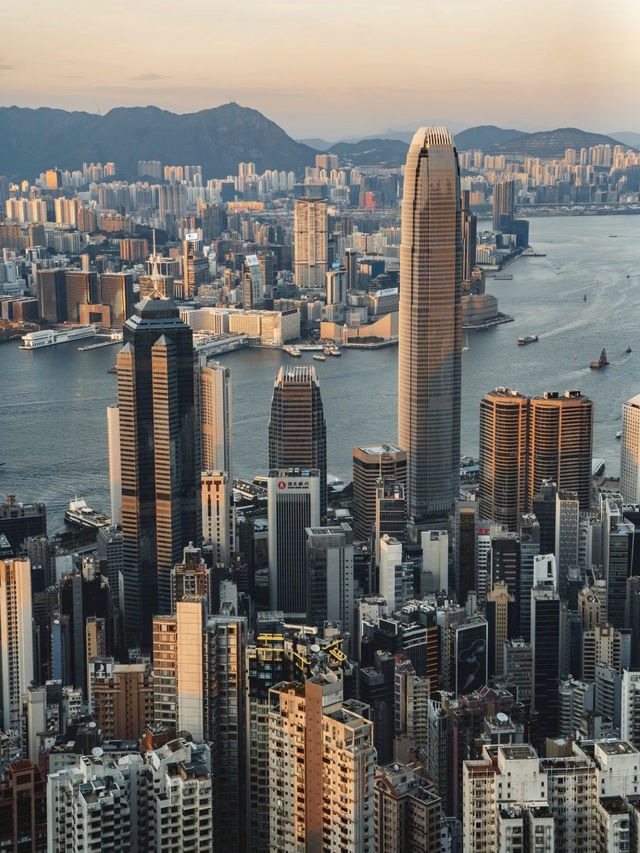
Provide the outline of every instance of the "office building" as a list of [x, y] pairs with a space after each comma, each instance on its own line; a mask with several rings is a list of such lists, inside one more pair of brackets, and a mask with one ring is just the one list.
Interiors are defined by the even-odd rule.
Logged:
[[303, 470], [286, 468], [270, 470], [267, 484], [268, 494], [268, 549], [270, 609], [282, 611], [286, 614], [304, 614], [307, 604], [306, 549], [306, 529], [320, 527], [320, 473], [316, 470]]
[[102, 305], [108, 306], [110, 310], [110, 323], [112, 327], [121, 327], [133, 311], [133, 276], [129, 273], [100, 273], [98, 291], [99, 297], [98, 301]]
[[80, 306], [96, 304], [99, 302], [98, 295], [98, 282], [97, 273], [66, 269], [64, 273], [64, 278], [66, 305], [66, 320], [70, 323], [80, 323]]
[[235, 508], [233, 500], [233, 485], [229, 475], [225, 472], [214, 470], [204, 470], [201, 477], [202, 523], [203, 544], [212, 547], [212, 559], [214, 565], [221, 564], [225, 566], [229, 566], [235, 539], [234, 525], [235, 515]]
[[488, 625], [486, 619], [481, 616], [475, 616], [462, 623], [449, 625], [449, 670], [451, 682], [450, 689], [456, 694], [466, 694], [479, 689], [488, 683]]
[[519, 521], [518, 537], [520, 541], [520, 581], [519, 604], [519, 620], [521, 636], [528, 641], [530, 637], [531, 590], [533, 586], [533, 576], [534, 572], [533, 565], [535, 557], [540, 555], [540, 526], [536, 517], [532, 514], [522, 515]]
[[503, 181], [498, 181], [494, 184], [493, 203], [493, 229], [495, 233], [500, 232], [510, 233], [511, 225], [514, 217], [515, 207], [515, 183], [512, 179]]
[[317, 198], [296, 199], [294, 210], [294, 260], [295, 282], [299, 288], [308, 288], [324, 290], [328, 265], [327, 212], [326, 200]]
[[581, 511], [590, 508], [593, 425], [593, 402], [578, 391], [567, 390], [562, 397], [556, 392], [547, 392], [530, 400], [530, 431], [528, 488], [530, 504], [548, 479], [554, 482], [558, 488], [577, 493]]
[[566, 612], [557, 592], [557, 586], [550, 582], [536, 583], [531, 593], [531, 644], [533, 652], [532, 681], [532, 708], [539, 714], [539, 729], [543, 737], [555, 737], [558, 732], [558, 683], [563, 671], [565, 648]]
[[353, 496], [354, 534], [357, 540], [366, 541], [371, 538], [376, 528], [376, 501], [379, 481], [406, 485], [407, 461], [407, 453], [392, 444], [382, 444], [353, 448]]
[[408, 453], [408, 515], [418, 525], [447, 519], [458, 495], [460, 450], [461, 315], [460, 295], [462, 257], [459, 170], [456, 151], [448, 131], [443, 128], [421, 128], [415, 135], [409, 149], [405, 168], [400, 275], [398, 384], [398, 444]]
[[[375, 572], [380, 562], [380, 538], [386, 534], [396, 539], [404, 545], [406, 541], [406, 523], [407, 519], [405, 487], [404, 483], [391, 480], [378, 480], [376, 484], [375, 503], [375, 523], [372, 533], [374, 545], [373, 551], [374, 561], [372, 579], [375, 579]], [[372, 589], [376, 585], [372, 584]]]
[[447, 530], [430, 530], [421, 532], [422, 562], [420, 584], [420, 590], [423, 594], [443, 592], [448, 593], [449, 587], [449, 536]]
[[620, 488], [625, 504], [640, 505], [640, 393], [625, 403], [622, 408], [622, 435], [620, 469]]
[[556, 518], [555, 529], [556, 533], [554, 553], [556, 557], [558, 573], [559, 591], [563, 598], [567, 598], [568, 580], [579, 576], [578, 552], [579, 548], [579, 521], [580, 507], [577, 493], [563, 489], [559, 489], [556, 494]]
[[182, 562], [175, 565], [171, 573], [171, 613], [176, 613], [176, 603], [189, 596], [204, 597], [210, 610], [211, 588], [211, 571], [207, 566], [201, 555], [201, 550], [191, 544], [184, 548]]
[[0, 561], [0, 661], [2, 730], [20, 732], [22, 715], [22, 696], [34, 679], [33, 633], [31, 591], [31, 565], [29, 560], [8, 559]]
[[334, 673], [321, 671], [304, 682], [282, 682], [269, 691], [269, 817], [271, 850], [348, 850], [352, 853], [363, 853], [374, 848], [374, 786], [375, 754], [372, 723], [347, 707], [343, 701], [343, 681]]
[[462, 280], [464, 283], [465, 291], [469, 289], [472, 277], [472, 273], [476, 263], [477, 225], [477, 217], [470, 211], [470, 194], [469, 190], [463, 190], [461, 194], [461, 224], [462, 246]]
[[20, 548], [22, 542], [31, 537], [47, 536], [46, 506], [42, 503], [27, 504], [15, 501], [15, 495], [9, 494], [6, 503], [0, 504], [0, 535], [6, 536], [10, 546], [15, 551]]
[[200, 366], [200, 417], [201, 439], [201, 466], [204, 471], [213, 470], [226, 472], [231, 479], [232, 471], [231, 451], [232, 447], [232, 411], [231, 370], [220, 363], [215, 362]]
[[505, 643], [516, 635], [515, 627], [516, 605], [514, 597], [509, 591], [507, 583], [503, 581], [495, 581], [491, 591], [486, 598], [485, 611], [488, 624], [488, 678], [504, 675]]
[[411, 563], [403, 562], [403, 547], [400, 541], [384, 533], [379, 540], [379, 585], [378, 592], [386, 600], [389, 614], [405, 605], [413, 596], [413, 567]]
[[410, 759], [411, 754], [419, 754], [428, 748], [429, 726], [428, 715], [431, 687], [429, 677], [417, 675], [413, 664], [406, 655], [398, 653], [395, 657], [394, 678], [394, 758], [405, 761]]
[[374, 784], [375, 810], [375, 850], [379, 853], [403, 853], [407, 851], [433, 851], [441, 849], [441, 801], [420, 765], [395, 763], [382, 767], [377, 767]]
[[306, 609], [307, 623], [322, 629], [325, 622], [339, 623], [342, 631], [352, 633], [352, 626], [355, 590], [353, 559], [353, 534], [349, 524], [343, 524], [329, 527], [307, 528], [305, 532], [306, 538], [306, 592], [307, 598]]
[[200, 506], [199, 420], [195, 402], [194, 361], [191, 329], [180, 320], [178, 310], [172, 301], [156, 298], [142, 300], [124, 326], [124, 344], [117, 357], [122, 493], [124, 619], [127, 636], [134, 636], [148, 649], [151, 643], [151, 620], [154, 612], [168, 611], [170, 604], [170, 575], [172, 567], [179, 562], [184, 547], [190, 542], [199, 542], [201, 533]]
[[480, 441], [479, 510], [481, 517], [506, 526], [513, 532], [517, 529], [518, 519], [527, 509], [528, 496], [527, 491], [528, 428], [529, 399], [511, 389], [499, 388], [481, 398], [480, 407]]
[[347, 301], [347, 271], [343, 268], [327, 271], [326, 280], [326, 299], [327, 305], [346, 305]]
[[242, 299], [244, 308], [259, 308], [263, 306], [265, 297], [265, 284], [262, 273], [262, 269], [257, 255], [251, 254], [245, 257], [243, 273], [243, 297]]
[[114, 526], [120, 526], [122, 522], [122, 489], [121, 466], [120, 431], [119, 410], [118, 406], [108, 406], [107, 412], [108, 453], [109, 463], [110, 500], [111, 508], [111, 521]]
[[39, 270], [37, 274], [39, 307], [40, 316], [52, 323], [60, 323], [67, 320], [66, 292], [65, 281], [65, 271], [61, 269], [52, 269], [48, 270]]
[[317, 469], [320, 479], [320, 517], [326, 516], [327, 498], [327, 463], [326, 428], [319, 382], [314, 367], [304, 366], [287, 367], [281, 367], [275, 380], [268, 427], [268, 453], [270, 469], [298, 468], [302, 470]]

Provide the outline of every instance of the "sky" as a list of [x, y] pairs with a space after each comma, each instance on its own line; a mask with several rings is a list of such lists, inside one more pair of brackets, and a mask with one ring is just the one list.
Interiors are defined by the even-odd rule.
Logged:
[[103, 113], [114, 107], [152, 104], [177, 112], [193, 112], [231, 101], [260, 110], [296, 138], [319, 137], [332, 141], [377, 133], [389, 129], [410, 130], [425, 124], [445, 124], [453, 131], [482, 123], [527, 130], [572, 126], [596, 132], [640, 131], [640, 0], [424, 0], [178, 0], [114, 0], [99, 3], [92, 0], [23, 0], [0, 3], [0, 106], [51, 107]]

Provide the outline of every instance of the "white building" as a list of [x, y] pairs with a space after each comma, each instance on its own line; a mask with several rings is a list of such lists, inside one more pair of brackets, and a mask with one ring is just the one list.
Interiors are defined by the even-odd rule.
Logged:
[[213, 564], [221, 563], [228, 567], [234, 542], [234, 528], [235, 510], [233, 500], [233, 485], [229, 476], [225, 471], [210, 470], [201, 472], [202, 529], [203, 544], [213, 546]]
[[232, 399], [231, 372], [229, 368], [217, 362], [200, 364], [200, 418], [201, 440], [201, 470], [206, 471], [213, 470], [227, 473], [230, 479], [232, 475], [231, 465], [232, 433]]
[[448, 592], [449, 555], [449, 539], [447, 530], [429, 530], [421, 532], [422, 562], [421, 592], [426, 593], [443, 591]]
[[633, 672], [625, 669], [622, 674], [621, 703], [621, 737], [636, 745], [640, 745], [640, 672]]

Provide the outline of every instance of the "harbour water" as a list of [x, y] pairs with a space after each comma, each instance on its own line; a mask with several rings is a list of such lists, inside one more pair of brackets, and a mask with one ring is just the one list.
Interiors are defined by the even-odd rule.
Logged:
[[[521, 258], [509, 267], [513, 280], [487, 281], [487, 290], [498, 297], [500, 310], [515, 317], [514, 322], [470, 334], [463, 357], [462, 454], [477, 455], [479, 401], [483, 394], [497, 386], [508, 386], [533, 395], [548, 390], [579, 389], [593, 399], [595, 411], [594, 456], [605, 458], [607, 473], [618, 474], [620, 442], [614, 437], [621, 426], [621, 404], [640, 390], [640, 216], [596, 216], [531, 219], [530, 243], [547, 257]], [[20, 351], [16, 342], [0, 345], [0, 500], [11, 491], [22, 501], [44, 501], [47, 505], [51, 533], [61, 528], [67, 502], [78, 493], [94, 508], [109, 511], [106, 419], [105, 408], [116, 403], [116, 376], [106, 372], [115, 363], [115, 346], [79, 352], [74, 342], [32, 352]], [[326, 418], [329, 472], [350, 480], [353, 445], [397, 440], [397, 348], [364, 351], [344, 350], [342, 357], [315, 362], [310, 352], [295, 360], [282, 351], [242, 350], [220, 357], [232, 370], [234, 476], [249, 477], [267, 470], [267, 423], [273, 382], [280, 364], [313, 363], [319, 375]], [[589, 362], [598, 358], [605, 346], [611, 366], [601, 371], [589, 370]], [[540, 342], [519, 348], [517, 337], [536, 334]]]

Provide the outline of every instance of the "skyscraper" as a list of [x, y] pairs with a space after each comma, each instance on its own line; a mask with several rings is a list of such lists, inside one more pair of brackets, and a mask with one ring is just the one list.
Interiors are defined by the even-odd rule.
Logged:
[[620, 489], [625, 503], [636, 505], [640, 503], [640, 393], [625, 403], [622, 408], [622, 435], [620, 469]]
[[418, 129], [413, 139], [406, 160], [402, 214], [402, 236], [400, 274], [398, 398], [398, 425], [399, 445], [408, 452], [408, 514], [418, 526], [446, 519], [458, 494], [460, 450], [461, 317], [460, 290], [462, 258], [459, 167], [451, 136], [445, 128]]
[[512, 531], [517, 530], [518, 518], [527, 510], [527, 470], [529, 398], [511, 389], [499, 388], [483, 397], [480, 404], [480, 468], [479, 509], [481, 517], [507, 526]]
[[299, 288], [325, 289], [326, 275], [328, 266], [327, 211], [326, 203], [323, 199], [313, 198], [296, 200], [294, 211], [294, 255], [295, 281]]
[[132, 312], [133, 304], [133, 278], [131, 273], [102, 273], [99, 277], [99, 300], [101, 304], [109, 306], [111, 314], [111, 326], [116, 327], [122, 326]]
[[281, 610], [288, 614], [304, 614], [307, 605], [306, 582], [306, 528], [318, 528], [320, 524], [319, 472], [315, 470], [276, 469], [269, 471], [268, 484], [268, 537], [270, 604], [272, 610]]
[[319, 383], [314, 367], [304, 366], [281, 367], [274, 385], [268, 431], [269, 468], [299, 468], [304, 470], [317, 469], [320, 477], [320, 516], [326, 515], [327, 489], [326, 429]]
[[406, 485], [407, 469], [407, 455], [405, 451], [389, 444], [355, 447], [353, 451], [353, 472], [354, 534], [357, 540], [368, 540], [374, 531], [376, 520], [376, 497], [379, 480]]
[[528, 486], [530, 503], [541, 488], [544, 480], [549, 479], [556, 483], [557, 488], [577, 492], [581, 510], [586, 510], [590, 508], [593, 422], [593, 402], [576, 390], [568, 390], [561, 396], [556, 392], [547, 392], [530, 400], [530, 437]]
[[33, 665], [33, 637], [31, 591], [31, 565], [29, 560], [0, 560], [0, 709], [2, 713], [2, 731], [13, 730], [20, 733], [22, 710], [22, 695], [27, 689], [34, 676]]
[[494, 232], [508, 231], [514, 218], [515, 202], [515, 184], [513, 180], [505, 180], [494, 183], [493, 208], [493, 228]]
[[194, 361], [191, 329], [181, 320], [175, 304], [156, 295], [137, 304], [133, 314], [124, 325], [124, 344], [117, 357], [121, 457], [124, 603], [125, 630], [149, 648], [151, 641], [151, 620], [154, 612], [167, 612], [170, 606], [170, 575], [173, 565], [180, 561], [182, 550], [188, 543], [200, 541], [200, 481], [198, 415], [195, 404]]
[[226, 472], [231, 477], [232, 416], [231, 377], [231, 370], [218, 362], [200, 366], [200, 415], [201, 437], [201, 466], [203, 471], [213, 470]]

